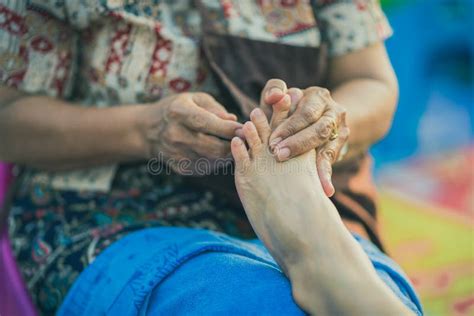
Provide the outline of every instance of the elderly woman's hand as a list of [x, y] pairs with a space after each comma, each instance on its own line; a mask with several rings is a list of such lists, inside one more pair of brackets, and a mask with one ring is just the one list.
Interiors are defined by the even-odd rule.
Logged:
[[329, 196], [334, 195], [334, 188], [331, 181], [332, 169], [332, 164], [336, 162], [349, 136], [349, 129], [346, 123], [346, 110], [333, 100], [328, 90], [320, 87], [311, 87], [304, 90], [292, 88], [287, 90], [286, 84], [282, 80], [272, 79], [267, 84], [262, 93], [262, 104], [267, 106], [273, 105], [272, 125], [273, 131], [270, 137], [270, 145], [278, 161], [284, 161], [313, 149], [317, 149], [317, 168], [324, 191]]
[[[213, 97], [205, 93], [184, 93], [163, 99], [154, 105], [143, 107], [142, 113], [143, 129], [143, 135], [146, 140], [148, 157], [158, 158], [179, 174], [188, 175], [196, 174], [200, 175], [207, 174], [213, 171], [214, 163], [219, 159], [230, 157], [230, 140], [235, 134], [235, 130], [243, 126], [236, 121], [236, 116], [227, 112]], [[201, 158], [201, 164], [195, 164]]]

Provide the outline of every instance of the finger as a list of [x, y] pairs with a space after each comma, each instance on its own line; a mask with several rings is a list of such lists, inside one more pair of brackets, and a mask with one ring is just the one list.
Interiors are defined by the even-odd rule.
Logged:
[[282, 121], [288, 117], [288, 115], [291, 105], [291, 99], [290, 95], [286, 94], [282, 99], [273, 105], [272, 106], [273, 111], [272, 112], [271, 122], [270, 124], [272, 129], [279, 125]]
[[242, 170], [248, 164], [250, 160], [249, 156], [248, 151], [244, 143], [240, 138], [236, 137], [234, 137], [231, 142], [231, 149], [233, 157], [234, 158], [237, 170]]
[[182, 118], [183, 124], [192, 130], [230, 140], [235, 136], [235, 132], [238, 128], [242, 128], [242, 124], [231, 120], [227, 120], [223, 119], [208, 111], [200, 107], [196, 106], [189, 106], [186, 114]]
[[[317, 157], [317, 169], [320, 181], [324, 192], [325, 192], [326, 196], [330, 197], [335, 194], [335, 189], [333, 185], [331, 180], [332, 172], [332, 164], [328, 159], [324, 158], [318, 159]], [[318, 153], [318, 157], [321, 156], [319, 152]]]
[[311, 93], [304, 96], [298, 104], [294, 113], [274, 130], [270, 137], [270, 144], [274, 146], [280, 141], [302, 130], [315, 123], [324, 113], [328, 105], [326, 101], [321, 98], [319, 94], [315, 93]]
[[[336, 129], [336, 123], [338, 119], [337, 113], [333, 110], [329, 110], [314, 124], [283, 140], [276, 145], [273, 150], [277, 157], [277, 160], [284, 161], [319, 147], [323, 144], [326, 143], [331, 135], [332, 131]], [[282, 151], [285, 147], [289, 150]], [[288, 156], [284, 156], [285, 153]]]
[[303, 97], [304, 95], [302, 90], [297, 88], [291, 88], [286, 92], [290, 99], [290, 103], [286, 98], [286, 96], [281, 100], [272, 106], [273, 110], [270, 127], [273, 130], [292, 114], [291, 113], [295, 111], [297, 105]]
[[243, 140], [245, 140], [245, 138], [242, 128], [238, 128], [235, 132], [235, 136], [239, 137], [240, 138]]
[[287, 87], [285, 82], [283, 80], [277, 79], [271, 79], [267, 81], [267, 82], [261, 93], [260, 105], [271, 105], [277, 102], [282, 99], [285, 95], [287, 91]]
[[237, 119], [235, 114], [228, 113], [224, 106], [218, 102], [210, 95], [206, 93], [192, 93], [192, 100], [199, 106], [205, 109], [223, 119], [232, 120], [236, 121]]
[[349, 135], [349, 129], [346, 127], [344, 127], [339, 130], [339, 137], [333, 141], [327, 143], [318, 149], [317, 159], [316, 163], [319, 177], [324, 191], [328, 197], [332, 196], [334, 194], [335, 190], [331, 180], [332, 172], [332, 165], [336, 162], [341, 151], [348, 139]]
[[255, 126], [261, 141], [261, 142], [266, 143], [268, 142], [268, 139], [271, 131], [270, 128], [268, 121], [265, 115], [261, 109], [257, 108], [251, 112], [250, 116], [251, 120]]
[[246, 141], [249, 146], [250, 149], [254, 152], [255, 152], [261, 149], [262, 143], [259, 136], [255, 126], [252, 122], [246, 122], [244, 125], [243, 129]]
[[302, 90], [298, 88], [290, 88], [287, 93], [288, 94], [290, 95], [291, 101], [290, 110], [288, 114], [288, 116], [295, 112], [296, 109], [298, 104], [301, 100], [303, 98], [304, 94]]
[[194, 152], [198, 154], [199, 157], [204, 157], [213, 160], [218, 159], [222, 159], [228, 157], [230, 153], [230, 141], [220, 139], [214, 136], [209, 135], [201, 133], [194, 134], [194, 136], [189, 145]]

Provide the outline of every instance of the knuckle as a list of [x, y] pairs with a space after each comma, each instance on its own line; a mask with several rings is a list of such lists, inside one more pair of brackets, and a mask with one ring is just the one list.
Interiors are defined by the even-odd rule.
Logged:
[[197, 129], [203, 129], [207, 126], [207, 122], [206, 121], [203, 117], [199, 115], [193, 114], [190, 118], [192, 122], [192, 126]]
[[204, 98], [208, 97], [208, 94], [207, 94], [203, 92], [196, 92], [192, 95], [195, 97], [200, 98]]
[[333, 129], [333, 125], [328, 122], [328, 120], [324, 120], [324, 121], [317, 125], [315, 129], [316, 129], [316, 134], [320, 139], [325, 140], [329, 138], [331, 134]]
[[348, 137], [349, 139], [350, 133], [350, 129], [346, 127], [347, 128], [344, 128], [340, 129], [339, 134], [339, 136], [342, 140], [347, 141]]
[[207, 102], [209, 102], [213, 100], [213, 97], [210, 95], [206, 93], [202, 92], [197, 92], [193, 94], [193, 100], [198, 103]]
[[182, 115], [184, 113], [188, 113], [187, 112], [189, 108], [190, 107], [194, 105], [194, 103], [189, 97], [189, 96], [184, 95], [180, 95], [176, 97], [176, 99], [169, 105], [168, 110], [168, 112], [172, 112], [176, 114]]
[[313, 122], [318, 119], [319, 113], [317, 106], [313, 105], [309, 105], [305, 107], [302, 112], [303, 116], [304, 117], [306, 122]]
[[177, 104], [173, 104], [173, 105], [169, 107], [167, 115], [169, 118], [176, 119], [180, 117], [182, 112], [181, 110], [181, 106], [183, 105]]
[[284, 135], [292, 135], [296, 133], [297, 129], [295, 125], [293, 124], [289, 124], [282, 130], [284, 131], [282, 131]]
[[273, 86], [281, 88], [282, 87], [286, 85], [284, 81], [280, 79], [272, 78], [273, 79], [269, 79], [266, 84], [267, 87]]
[[182, 110], [181, 109], [183, 106], [184, 102], [181, 101], [181, 99], [177, 98], [173, 103], [172, 102], [168, 108], [168, 115], [171, 117], [175, 117], [180, 114], [181, 114]]
[[311, 137], [300, 140], [297, 144], [297, 148], [299, 152], [314, 149], [314, 140], [315, 140], [313, 136], [311, 136]]
[[330, 96], [330, 91], [327, 89], [323, 87], [315, 86], [305, 89], [307, 90], [305, 91], [312, 94], [316, 94], [321, 97], [326, 98]]
[[324, 99], [328, 99], [330, 96], [330, 92], [329, 90], [325, 88], [319, 87], [318, 91], [318, 95]]
[[311, 86], [313, 87], [308, 87], [306, 90], [305, 88], [305, 92], [313, 94], [314, 93], [318, 93], [318, 92], [320, 88], [321, 87], [315, 86]]
[[192, 98], [190, 93], [185, 93], [178, 95], [175, 100], [175, 106], [183, 106], [188, 105]]
[[330, 148], [328, 148], [322, 151], [323, 158], [324, 158], [331, 162], [331, 163], [335, 161], [336, 157], [336, 153], [334, 149]]

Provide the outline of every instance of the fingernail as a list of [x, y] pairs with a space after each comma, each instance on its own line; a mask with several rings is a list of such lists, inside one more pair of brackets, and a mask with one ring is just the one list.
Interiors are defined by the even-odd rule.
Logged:
[[335, 193], [335, 188], [332, 186], [328, 195], [328, 197], [332, 197]]
[[278, 137], [274, 139], [270, 142], [270, 146], [275, 146], [280, 142], [282, 141], [282, 138], [280, 137]]
[[243, 140], [239, 137], [233, 137], [231, 142], [239, 143], [239, 145], [242, 141]]
[[263, 112], [260, 108], [255, 108], [251, 113], [252, 116], [256, 116], [259, 117], [265, 114]]
[[281, 109], [288, 107], [290, 104], [291, 106], [291, 99], [290, 95], [286, 94], [278, 101], [278, 102], [273, 105], [274, 107], [283, 108]]
[[277, 152], [277, 156], [280, 161], [284, 161], [288, 159], [290, 155], [290, 149], [285, 147], [286, 148], [279, 149]]
[[274, 87], [272, 88], [268, 91], [266, 95], [269, 96], [273, 94], [274, 93], [283, 93], [283, 92], [280, 88]]

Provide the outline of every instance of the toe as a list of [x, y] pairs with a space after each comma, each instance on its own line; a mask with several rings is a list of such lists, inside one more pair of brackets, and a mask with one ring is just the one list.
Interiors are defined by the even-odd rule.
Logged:
[[249, 121], [244, 124], [243, 129], [245, 139], [250, 148], [254, 153], [258, 151], [261, 148], [262, 144], [256, 128], [254, 124], [254, 123]]
[[249, 156], [248, 151], [243, 141], [238, 137], [234, 137], [231, 142], [231, 150], [234, 160], [235, 160], [236, 168], [240, 170], [249, 162]]
[[252, 122], [255, 126], [259, 136], [262, 143], [266, 144], [270, 135], [271, 131], [268, 121], [266, 116], [262, 110], [258, 108], [256, 108], [251, 112], [250, 117]]

